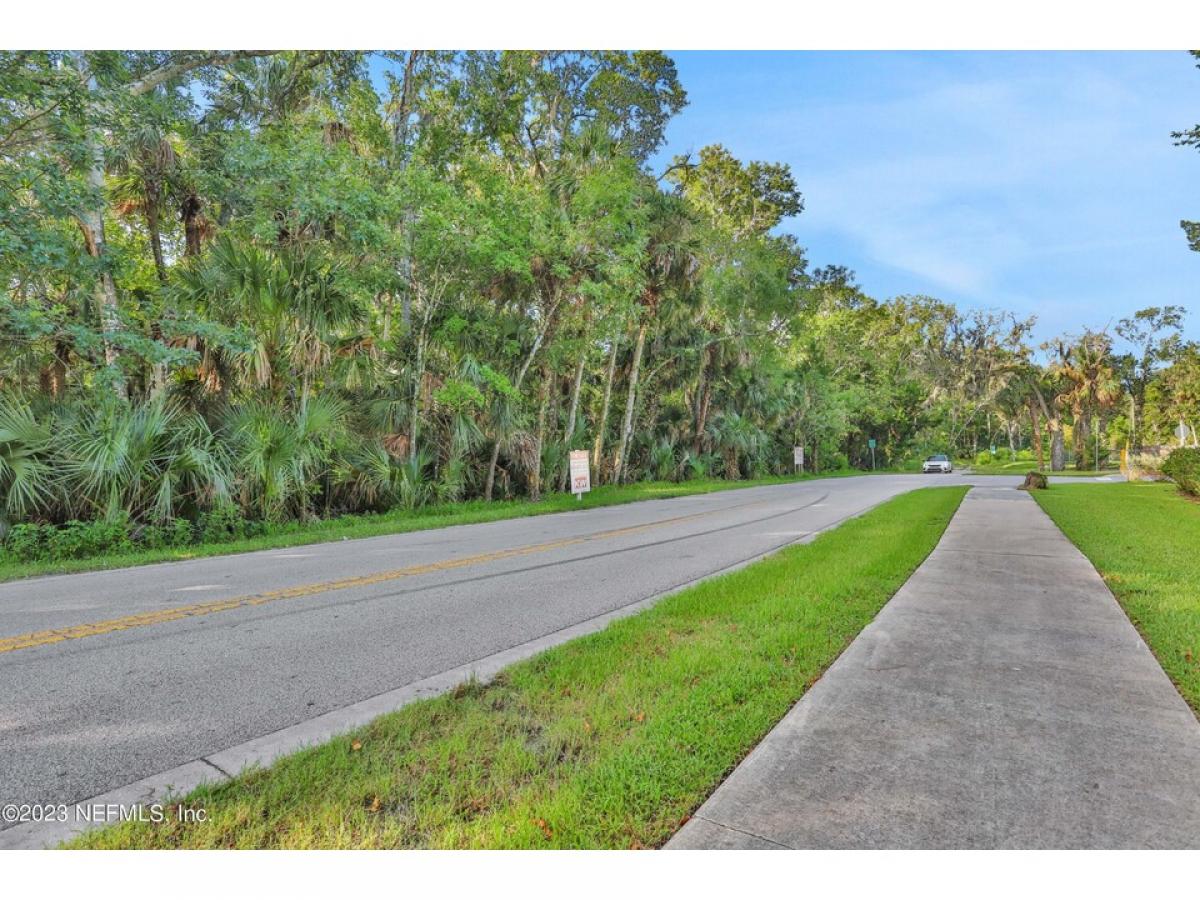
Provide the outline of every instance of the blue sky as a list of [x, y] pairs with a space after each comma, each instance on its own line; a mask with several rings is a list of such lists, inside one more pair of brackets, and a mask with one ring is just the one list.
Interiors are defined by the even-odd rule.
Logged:
[[805, 212], [785, 224], [807, 248], [812, 265], [839, 263], [855, 270], [864, 289], [876, 298], [917, 292], [953, 301], [963, 307], [1003, 308], [1038, 316], [1037, 338], [1105, 326], [1141, 307], [1174, 303], [1188, 307], [1187, 335], [1200, 339], [1200, 253], [1190, 252], [1177, 222], [1200, 217], [1200, 152], [1174, 147], [1169, 133], [1200, 121], [1200, 73], [1187, 53], [975, 53], [673, 52], [690, 104], [668, 127], [668, 146], [654, 162], [720, 142], [741, 158], [788, 162], [805, 197]]

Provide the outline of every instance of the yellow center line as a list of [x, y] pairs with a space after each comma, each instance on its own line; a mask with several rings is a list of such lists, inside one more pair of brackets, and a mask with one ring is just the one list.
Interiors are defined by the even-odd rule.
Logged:
[[332, 591], [368, 586], [410, 577], [445, 571], [564, 548], [588, 542], [609, 539], [698, 518], [726, 510], [712, 510], [597, 533], [402, 568], [378, 573], [267, 591], [261, 593], [134, 614], [114, 619], [34, 632], [0, 639], [0, 654], [19, 650], [242, 608], [263, 605], [274, 601], [301, 598]]

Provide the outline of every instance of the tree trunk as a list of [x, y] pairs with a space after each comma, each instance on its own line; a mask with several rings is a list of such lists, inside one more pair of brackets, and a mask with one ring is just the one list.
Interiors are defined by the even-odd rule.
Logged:
[[498, 438], [493, 445], [485, 486], [485, 500], [491, 501], [493, 497], [495, 474], [501, 447], [501, 442]]
[[704, 443], [704, 439], [709, 411], [711, 406], [711, 383], [706, 383], [701, 401], [700, 413], [696, 423], [696, 428], [694, 439], [693, 448], [696, 454], [702, 452]]
[[66, 367], [61, 358], [56, 351], [53, 361], [42, 370], [39, 377], [39, 384], [41, 392], [48, 395], [54, 400], [60, 399], [65, 390]]
[[[531, 364], [549, 329], [549, 322], [546, 328], [539, 333], [514, 382], [514, 390], [519, 393], [521, 386]], [[498, 437], [494, 444], [485, 484], [485, 500], [490, 501], [493, 495], [496, 468], [501, 447], [501, 439]]]
[[1065, 451], [1062, 427], [1061, 411], [1057, 407], [1056, 402], [1053, 414], [1040, 391], [1035, 388], [1033, 394], [1046, 420], [1048, 429], [1051, 435], [1051, 471], [1062, 471], [1065, 467]]
[[530, 501], [539, 502], [541, 498], [541, 478], [542, 456], [546, 426], [547, 410], [549, 403], [552, 376], [548, 371], [543, 373], [543, 381], [540, 398], [537, 430], [535, 438], [535, 455], [533, 469], [529, 479], [529, 487]]
[[[422, 51], [413, 50], [407, 53], [402, 81], [400, 102], [394, 114], [393, 135], [393, 145], [398, 154], [398, 167], [401, 175], [408, 169], [410, 158], [409, 148], [410, 118], [414, 96], [414, 73], [417, 60]], [[406, 329], [410, 326], [412, 309], [412, 231], [415, 225], [415, 215], [411, 205], [405, 205], [400, 217], [401, 239], [401, 255], [396, 268], [403, 291], [401, 298], [401, 321]]]
[[[95, 205], [89, 205], [77, 214], [88, 254], [97, 261], [100, 273], [94, 288], [94, 294], [101, 319], [106, 365], [115, 366], [119, 358], [119, 352], [113, 341], [113, 336], [119, 329], [118, 301], [115, 285], [108, 263], [104, 221], [105, 176], [102, 149], [96, 139], [90, 122], [85, 122], [85, 147], [88, 158], [87, 182], [94, 195]], [[89, 69], [83, 51], [72, 51], [70, 55], [74, 58], [76, 67], [82, 77], [86, 78], [89, 95], [97, 91], [96, 79]], [[117, 390], [124, 395], [123, 383]]]
[[1073, 432], [1073, 439], [1075, 458], [1075, 466], [1077, 470], [1087, 470], [1089, 457], [1088, 441], [1090, 432], [1088, 416], [1081, 411], [1076, 411]]
[[180, 208], [180, 217], [183, 224], [185, 239], [184, 258], [199, 256], [202, 249], [202, 228], [201, 217], [202, 201], [195, 192], [190, 192], [183, 201]]
[[643, 312], [643, 319], [639, 326], [631, 367], [626, 405], [620, 440], [614, 464], [612, 484], [620, 484], [624, 478], [628, 451], [631, 437], [639, 374], [648, 326], [648, 316]]
[[1140, 450], [1140, 441], [1138, 437], [1137, 428], [1138, 420], [1136, 399], [1131, 391], [1129, 399], [1129, 427], [1127, 444], [1131, 450]]
[[[157, 278], [161, 286], [167, 283], [167, 273], [163, 254], [160, 230], [157, 196], [146, 206], [145, 217]], [[152, 363], [150, 397], [157, 397], [166, 391], [168, 373], [166, 364], [162, 362]], [[161, 331], [156, 321], [153, 327], [153, 338], [157, 341], [161, 341]]]
[[709, 348], [705, 347], [701, 354], [701, 364], [697, 387], [697, 398], [695, 414], [692, 450], [694, 455], [698, 455], [702, 452], [703, 440], [711, 398], [711, 385], [707, 375], [709, 356]]
[[409, 449], [409, 455], [410, 461], [416, 460], [420, 418], [420, 390], [424, 372], [424, 367], [426, 336], [426, 326], [423, 322], [418, 338], [416, 365], [410, 414]]
[[[583, 375], [587, 356], [586, 348], [581, 351], [577, 364], [573, 384], [567, 422], [564, 432], [564, 442], [570, 451], [569, 444], [574, 435], [577, 419]], [[561, 490], [566, 491], [570, 476], [569, 460], [564, 471]]]
[[1028, 403], [1028, 407], [1031, 425], [1031, 437], [1036, 453], [1039, 471], [1044, 471], [1045, 467], [1044, 449], [1043, 444], [1041, 427], [1037, 411], [1031, 397]]
[[593, 458], [596, 469], [597, 480], [599, 480], [603, 459], [602, 455], [612, 394], [619, 343], [619, 336], [614, 336], [611, 345], [601, 408], [598, 418], [598, 426], [593, 449]]
[[167, 282], [167, 273], [165, 264], [160, 231], [158, 210], [156, 202], [150, 202], [147, 206], [145, 214], [146, 223], [157, 277], [161, 285]]

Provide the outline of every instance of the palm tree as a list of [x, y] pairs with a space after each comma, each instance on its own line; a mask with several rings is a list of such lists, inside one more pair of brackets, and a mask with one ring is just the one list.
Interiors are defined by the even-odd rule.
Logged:
[[639, 299], [638, 324], [630, 370], [628, 391], [620, 439], [614, 462], [612, 483], [620, 484], [624, 478], [636, 404], [639, 374], [649, 326], [656, 316], [659, 303], [667, 292], [683, 290], [695, 280], [699, 269], [699, 249], [694, 235], [692, 218], [682, 198], [656, 191], [650, 194], [649, 205], [650, 228], [645, 253], [644, 285]]
[[111, 183], [111, 190], [119, 212], [126, 214], [137, 212], [143, 219], [151, 248], [156, 274], [161, 284], [168, 280], [162, 242], [161, 220], [168, 207], [168, 203], [179, 169], [179, 156], [175, 140], [168, 136], [154, 122], [140, 122], [136, 127], [123, 134], [123, 141], [116, 149], [112, 169], [115, 176]]
[[1065, 387], [1060, 394], [1061, 403], [1070, 407], [1075, 422], [1074, 435], [1077, 469], [1089, 469], [1087, 444], [1093, 419], [1110, 407], [1119, 399], [1121, 391], [1119, 379], [1112, 365], [1111, 342], [1106, 334], [1087, 331], [1071, 345], [1059, 341], [1054, 369], [1065, 381]]
[[246, 404], [233, 414], [228, 426], [236, 467], [240, 480], [240, 501], [243, 508], [269, 521], [278, 521], [288, 516], [305, 517], [310, 513], [311, 498], [331, 462], [337, 445], [344, 438], [348, 409], [344, 403], [328, 395], [313, 397], [304, 407], [293, 410], [271, 401], [256, 400]]
[[[272, 251], [238, 240], [226, 233], [218, 237], [210, 251], [198, 264], [182, 269], [177, 290], [178, 299], [187, 307], [229, 326], [246, 328], [253, 334], [253, 345], [238, 354], [196, 343], [205, 365], [225, 376], [237, 372], [246, 386], [265, 389], [280, 398], [294, 377], [299, 382], [301, 406], [308, 400], [315, 376], [329, 366], [336, 350], [369, 352], [369, 343], [343, 341], [347, 331], [364, 324], [365, 311], [357, 298], [342, 288], [346, 281], [343, 263], [327, 259], [318, 248], [302, 244]], [[347, 368], [343, 357], [339, 368]]]

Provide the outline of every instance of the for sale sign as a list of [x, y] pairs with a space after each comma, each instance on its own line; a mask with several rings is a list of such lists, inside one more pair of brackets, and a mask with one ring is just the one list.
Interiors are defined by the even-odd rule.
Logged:
[[572, 492], [578, 495], [590, 491], [590, 478], [589, 453], [585, 450], [572, 450], [569, 456], [569, 470]]

